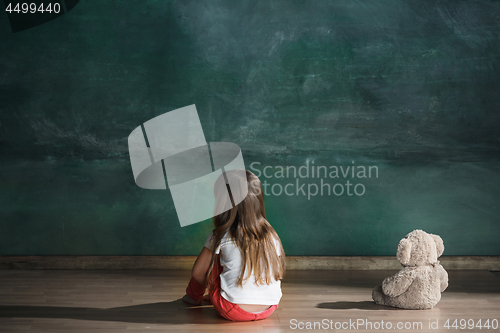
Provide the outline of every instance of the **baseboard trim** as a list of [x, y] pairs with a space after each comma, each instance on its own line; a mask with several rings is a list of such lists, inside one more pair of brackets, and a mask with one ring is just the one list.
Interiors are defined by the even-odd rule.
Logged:
[[[41, 269], [62, 270], [66, 269], [73, 270], [88, 269], [98, 270], [102, 269], [117, 270], [136, 269], [140, 270], [155, 269], [191, 269], [196, 257], [192, 256], [0, 256], [0, 270], [36, 270]], [[287, 269], [294, 270], [399, 270], [401, 266], [394, 256], [287, 256]], [[500, 256], [443, 256], [439, 260], [446, 270], [481, 270], [500, 271]]]

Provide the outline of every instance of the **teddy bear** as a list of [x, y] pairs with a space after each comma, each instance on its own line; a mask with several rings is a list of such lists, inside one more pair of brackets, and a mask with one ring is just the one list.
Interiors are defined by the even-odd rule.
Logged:
[[372, 297], [377, 304], [382, 305], [406, 309], [431, 309], [438, 303], [441, 298], [441, 293], [448, 287], [448, 275], [437, 259], [441, 256], [444, 250], [443, 240], [437, 235], [429, 234], [422, 230], [414, 230], [405, 236], [399, 243], [397, 251], [397, 258], [403, 267], [398, 273], [385, 279], [382, 283], [373, 290]]

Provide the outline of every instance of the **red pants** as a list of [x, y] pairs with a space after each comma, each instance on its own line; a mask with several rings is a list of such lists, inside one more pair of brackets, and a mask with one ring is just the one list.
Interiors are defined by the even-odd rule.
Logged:
[[[209, 292], [210, 300], [217, 312], [225, 318], [232, 321], [252, 321], [264, 319], [270, 316], [279, 305], [273, 305], [268, 309], [259, 313], [253, 313], [245, 311], [237, 305], [226, 300], [220, 293], [220, 274], [222, 271], [222, 267], [218, 259], [212, 270], [213, 284], [213, 288]], [[201, 301], [205, 292], [206, 287], [198, 282], [192, 277], [186, 290], [189, 297], [196, 301]]]

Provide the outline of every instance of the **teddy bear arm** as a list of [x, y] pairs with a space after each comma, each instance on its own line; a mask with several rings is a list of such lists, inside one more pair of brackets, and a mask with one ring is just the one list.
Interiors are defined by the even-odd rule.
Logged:
[[445, 269], [441, 266], [439, 266], [440, 286], [440, 291], [443, 292], [448, 286], [448, 275]]
[[415, 278], [415, 270], [408, 270], [404, 269], [396, 274], [385, 279], [382, 284], [382, 289], [385, 295], [392, 297], [396, 297], [400, 295], [405, 292], [412, 283]]

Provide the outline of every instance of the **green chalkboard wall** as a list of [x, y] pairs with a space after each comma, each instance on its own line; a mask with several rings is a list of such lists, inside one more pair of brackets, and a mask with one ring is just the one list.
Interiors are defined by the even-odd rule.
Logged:
[[500, 255], [500, 93], [500, 2], [494, 1], [158, 1], [81, 1], [72, 10], [53, 21], [13, 34], [5, 11], [0, 14], [0, 255], [193, 255], [199, 252], [211, 227], [210, 220], [180, 228], [170, 191], [140, 189], [134, 184], [126, 140], [133, 128], [158, 115], [191, 104], [196, 104], [207, 141], [230, 141], [242, 147], [245, 164], [266, 182], [268, 220], [276, 227], [288, 255], [394, 255], [399, 239], [415, 228], [442, 235], [448, 255]]

